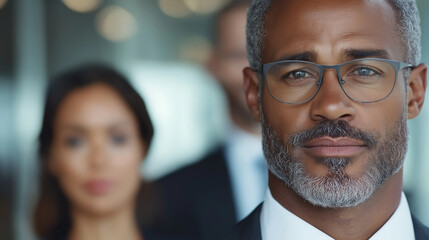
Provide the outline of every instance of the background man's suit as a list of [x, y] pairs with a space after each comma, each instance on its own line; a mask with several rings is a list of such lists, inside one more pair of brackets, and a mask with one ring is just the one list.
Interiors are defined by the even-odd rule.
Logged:
[[215, 236], [222, 232], [229, 231], [236, 221], [235, 210], [232, 190], [225, 157], [224, 153], [221, 148], [199, 161], [167, 176], [161, 179], [156, 183], [161, 196], [161, 219], [154, 229], [164, 232], [188, 237], [191, 239], [206, 239], [212, 236]]
[[159, 204], [160, 218], [154, 225], [154, 229], [158, 232], [163, 232], [192, 239], [209, 239], [229, 231], [233, 228], [235, 223], [247, 216], [264, 198], [266, 192], [268, 171], [263, 156], [260, 138], [247, 133], [242, 130], [232, 128], [222, 146], [193, 164], [170, 174], [157, 181], [156, 185], [160, 198]]

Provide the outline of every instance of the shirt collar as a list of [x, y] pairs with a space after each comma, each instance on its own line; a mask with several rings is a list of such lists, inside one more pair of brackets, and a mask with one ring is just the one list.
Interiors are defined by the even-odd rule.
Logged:
[[[334, 239], [292, 213], [283, 207], [273, 198], [269, 189], [268, 190], [262, 208], [260, 217], [261, 223], [261, 229], [262, 239], [267, 240], [299, 239], [306, 240], [318, 239], [321, 240], [332, 240]], [[411, 215], [407, 201], [404, 193], [401, 194], [400, 204], [391, 217], [369, 240], [383, 240], [387, 239], [392, 240], [413, 240], [415, 239]]]
[[402, 191], [400, 202], [398, 207], [390, 218], [369, 240], [383, 240], [387, 239], [396, 240], [415, 240], [414, 230], [413, 225], [411, 214], [407, 200], [405, 195]]

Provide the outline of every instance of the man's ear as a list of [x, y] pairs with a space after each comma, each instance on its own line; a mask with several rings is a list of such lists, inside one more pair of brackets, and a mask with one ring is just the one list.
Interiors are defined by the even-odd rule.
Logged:
[[420, 64], [410, 72], [410, 76], [408, 82], [408, 94], [407, 98], [408, 102], [408, 119], [412, 119], [418, 116], [423, 106], [424, 101], [425, 97], [425, 93], [427, 84], [427, 64]]
[[258, 79], [258, 75], [254, 70], [249, 67], [247, 67], [243, 69], [243, 77], [244, 81], [243, 83], [247, 104], [250, 110], [254, 120], [259, 122], [261, 121], [260, 116], [260, 109], [258, 95], [259, 86]]

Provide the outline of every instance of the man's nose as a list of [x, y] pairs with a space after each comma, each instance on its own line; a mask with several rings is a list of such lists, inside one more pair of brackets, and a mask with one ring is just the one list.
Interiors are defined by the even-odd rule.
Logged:
[[327, 69], [324, 74], [323, 80], [318, 93], [311, 101], [311, 118], [316, 121], [331, 120], [343, 120], [350, 121], [354, 118], [356, 113], [351, 100], [345, 93], [342, 88], [340, 84], [337, 76], [337, 72], [333, 69]]

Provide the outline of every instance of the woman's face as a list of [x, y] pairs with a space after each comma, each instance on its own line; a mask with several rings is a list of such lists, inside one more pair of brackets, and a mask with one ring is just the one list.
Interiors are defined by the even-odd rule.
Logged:
[[49, 159], [49, 168], [53, 175], [58, 179], [60, 186], [71, 203], [72, 210], [81, 211], [91, 214], [100, 215], [107, 214], [127, 206], [134, 206], [137, 192], [140, 185], [140, 165], [146, 151], [144, 142], [141, 137], [137, 120], [131, 109], [117, 92], [106, 84], [98, 83], [76, 89], [66, 96], [60, 104], [54, 120], [54, 136]]

